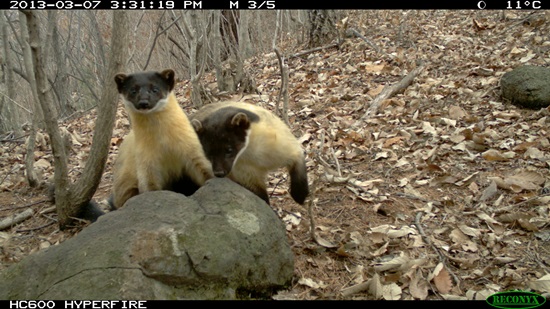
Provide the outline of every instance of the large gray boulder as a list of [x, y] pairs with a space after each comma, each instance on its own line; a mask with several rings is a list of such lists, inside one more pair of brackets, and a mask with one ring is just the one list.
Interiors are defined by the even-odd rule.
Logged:
[[294, 262], [283, 224], [270, 207], [249, 191], [226, 179], [212, 179], [191, 197], [165, 191], [144, 193], [129, 200], [123, 208], [106, 214], [72, 238], [62, 243], [31, 255], [0, 273], [0, 299], [234, 299], [245, 298], [251, 295], [265, 295], [287, 285], [293, 276]]
[[519, 106], [534, 109], [538, 109], [550, 106], [550, 68], [529, 65], [525, 65], [516, 68], [511, 71], [506, 73], [502, 76], [500, 84], [503, 98], [507, 99], [512, 103]]

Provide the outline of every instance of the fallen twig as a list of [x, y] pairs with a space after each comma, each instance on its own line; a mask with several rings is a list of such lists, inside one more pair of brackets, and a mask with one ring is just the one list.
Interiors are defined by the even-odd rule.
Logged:
[[362, 117], [352, 127], [358, 127], [361, 125], [361, 121], [365, 120], [377, 113], [380, 106], [383, 101], [392, 97], [402, 91], [409, 86], [417, 75], [424, 69], [424, 65], [421, 65], [413, 70], [400, 81], [393, 85], [384, 87], [380, 94], [374, 98], [371, 102], [367, 102], [365, 105], [360, 107], [355, 111], [358, 111], [366, 107], [367, 103], [369, 105], [368, 109]]
[[48, 202], [51, 200], [49, 199], [43, 199], [45, 200], [40, 200], [32, 203], [20, 206], [15, 206], [10, 208], [2, 209], [3, 210], [13, 210], [17, 209], [26, 208], [39, 204]]
[[31, 208], [20, 213], [15, 215], [9, 216], [1, 221], [0, 222], [0, 230], [4, 230], [4, 229], [12, 227], [12, 226], [21, 222], [29, 218], [34, 214], [34, 210]]
[[312, 206], [315, 194], [316, 194], [317, 188], [318, 178], [316, 178], [312, 184], [307, 204], [308, 215], [310, 220], [310, 235], [313, 240], [317, 242], [317, 237], [315, 233], [315, 228], [316, 226], [313, 214]]
[[366, 290], [369, 289], [371, 282], [371, 280], [366, 280], [368, 281], [365, 281], [356, 285], [352, 286], [342, 290], [341, 292], [343, 297], [347, 297], [352, 295], [357, 294]]
[[49, 226], [57, 222], [58, 221], [51, 221], [47, 223], [38, 227], [26, 229], [20, 229], [16, 230], [17, 233], [28, 232], [39, 230]]
[[313, 212], [313, 201], [317, 190], [319, 179], [320, 178], [316, 177], [311, 186], [310, 194], [307, 203], [307, 208], [308, 214], [310, 221], [310, 235], [313, 241], [319, 245], [326, 248], [334, 248], [338, 246], [331, 242], [324, 239], [316, 234], [316, 225]]
[[348, 33], [357, 37], [363, 40], [364, 41], [373, 48], [376, 52], [381, 54], [383, 53], [381, 49], [369, 40], [355, 29], [353, 28], [349, 28], [347, 31]]
[[47, 213], [53, 212], [56, 211], [56, 207], [55, 205], [50, 207], [49, 207], [41, 211], [40, 214], [43, 215]]
[[550, 196], [550, 193], [546, 194], [543, 194], [529, 198], [526, 200], [517, 203], [502, 207], [499, 208], [494, 210], [494, 214], [496, 215], [514, 210], [523, 205], [528, 204], [534, 201], [543, 197]]
[[397, 192], [393, 194], [400, 197], [411, 199], [414, 199], [419, 200], [426, 203], [431, 203], [436, 206], [442, 206], [441, 202], [429, 200], [415, 195]]
[[340, 45], [337, 43], [333, 43], [323, 46], [314, 48], [296, 53], [288, 57], [289, 59], [303, 56], [308, 54], [326, 49], [336, 47]]

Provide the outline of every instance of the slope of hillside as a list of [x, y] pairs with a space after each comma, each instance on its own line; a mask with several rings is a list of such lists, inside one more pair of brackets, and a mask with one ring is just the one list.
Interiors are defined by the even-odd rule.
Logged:
[[[504, 73], [521, 64], [548, 66], [550, 59], [550, 16], [546, 13], [490, 11], [361, 11], [349, 13], [348, 25], [364, 36], [347, 38], [341, 45], [296, 57], [290, 57], [295, 51], [286, 51], [289, 66], [290, 124], [307, 151], [312, 194], [305, 207], [295, 204], [286, 192], [288, 184], [285, 170], [270, 176], [270, 190], [272, 205], [286, 224], [289, 239], [296, 256], [296, 280], [291, 288], [276, 295], [277, 299], [482, 299], [498, 291], [513, 289], [531, 290], [541, 294], [550, 291], [550, 109], [522, 110], [500, 99], [499, 79]], [[24, 143], [4, 142], [0, 144], [0, 218], [32, 208], [36, 211], [34, 217], [0, 233], [1, 269], [42, 248], [60, 243], [85, 227], [85, 222], [68, 231], [58, 231], [53, 211], [42, 212], [52, 206], [47, 200], [46, 188], [30, 190], [24, 180]], [[279, 68], [274, 53], [250, 60], [246, 68], [256, 82], [259, 93], [235, 96], [231, 99], [258, 104], [274, 109], [280, 86]], [[73, 135], [72, 176], [76, 177], [88, 153], [95, 118], [92, 112], [64, 122], [62, 126]], [[111, 168], [119, 143], [127, 132], [129, 124], [123, 109], [119, 107], [110, 156], [96, 199], [104, 202], [109, 193], [112, 176]], [[386, 88], [396, 84], [419, 66], [421, 71], [403, 91], [381, 101], [376, 113], [363, 117], [373, 100]], [[44, 180], [53, 175], [52, 157], [45, 137], [34, 154]], [[178, 84], [178, 96], [189, 114], [194, 112], [188, 103], [188, 85]]]

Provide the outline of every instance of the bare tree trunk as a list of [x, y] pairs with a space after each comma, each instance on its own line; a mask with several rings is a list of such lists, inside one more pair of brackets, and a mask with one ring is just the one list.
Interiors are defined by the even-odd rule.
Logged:
[[277, 10], [276, 15], [276, 23], [274, 33], [273, 32], [272, 48], [274, 51], [277, 47], [278, 35], [281, 30], [281, 19], [282, 21], [281, 15], [281, 11], [279, 10]]
[[224, 46], [221, 56], [223, 62], [232, 56], [238, 49], [239, 42], [238, 33], [238, 26], [240, 22], [240, 11], [234, 10], [223, 10], [216, 16], [219, 16], [218, 23], [219, 21], [219, 26], [216, 28], [214, 28], [214, 32], [218, 33], [220, 38], [220, 42]]
[[338, 20], [338, 15], [337, 11], [333, 10], [311, 10], [308, 15], [309, 23], [309, 42], [308, 44], [310, 48], [317, 47], [324, 45], [330, 42], [337, 37], [338, 33], [336, 27], [336, 23]]
[[[98, 79], [102, 78], [106, 72], [105, 67], [107, 63], [106, 57], [107, 53], [105, 52], [103, 47], [106, 45], [103, 39], [97, 19], [94, 11], [89, 10], [84, 12], [86, 14], [90, 21], [91, 26], [93, 30], [90, 31], [92, 36], [94, 37], [94, 40], [91, 40], [90, 45], [95, 41], [97, 47], [97, 51], [93, 54], [96, 54], [96, 62], [95, 60], [97, 75]], [[113, 30], [115, 26], [117, 25], [113, 25]]]
[[19, 112], [17, 105], [14, 104], [15, 94], [15, 89], [13, 69], [13, 61], [10, 50], [9, 45], [8, 25], [9, 22], [4, 12], [0, 12], [0, 25], [3, 41], [3, 58], [2, 62], [4, 77], [1, 97], [0, 102], [0, 115], [2, 115], [2, 123], [0, 123], [0, 132], [3, 130], [13, 130], [17, 136], [21, 134], [21, 124]]
[[48, 32], [52, 39], [46, 41], [51, 43], [56, 70], [56, 75], [54, 79], [51, 83], [57, 97], [58, 109], [58, 113], [61, 117], [70, 115], [76, 111], [70, 100], [69, 92], [71, 88], [69, 85], [69, 80], [67, 70], [66, 60], [67, 56], [64, 50], [61, 48], [59, 32], [57, 25], [56, 11], [52, 10], [48, 10]]
[[218, 89], [220, 92], [225, 90], [223, 79], [222, 56], [221, 52], [222, 52], [221, 44], [222, 42], [221, 32], [223, 27], [221, 21], [223, 15], [222, 15], [221, 11], [214, 11], [213, 14], [213, 40], [209, 41], [210, 48], [212, 56], [212, 61], [215, 71]]
[[27, 79], [30, 85], [33, 100], [31, 106], [32, 116], [33, 118], [29, 126], [29, 135], [26, 144], [26, 155], [25, 160], [26, 178], [30, 187], [36, 187], [39, 183], [37, 176], [34, 170], [34, 153], [36, 136], [37, 124], [41, 119], [39, 111], [39, 99], [37, 91], [37, 86], [35, 76], [33, 69], [33, 65], [31, 48], [29, 44], [30, 42], [28, 35], [29, 34], [27, 21], [21, 12], [20, 25], [22, 37], [22, 44], [24, 63]]
[[[45, 121], [46, 129], [50, 137], [51, 145], [54, 158], [54, 166], [55, 172], [54, 177], [56, 190], [55, 194], [58, 201], [63, 201], [68, 199], [69, 193], [69, 186], [67, 160], [67, 155], [65, 151], [64, 143], [57, 125], [57, 121], [53, 109], [53, 103], [48, 88], [47, 80], [44, 69], [45, 64], [43, 60], [46, 58], [42, 51], [38, 21], [35, 15], [34, 11], [21, 11], [25, 16], [27, 24], [28, 41], [31, 49], [34, 66], [34, 75], [36, 88], [36, 101], [41, 108], [45, 117]], [[28, 73], [29, 77], [33, 75], [30, 70]]]
[[[108, 156], [113, 129], [116, 117], [118, 94], [113, 78], [118, 73], [124, 71], [128, 56], [129, 23], [126, 11], [113, 11], [112, 28], [113, 29], [110, 46], [110, 55], [107, 67], [103, 70], [105, 73], [102, 78], [102, 92], [98, 107], [98, 117], [96, 121], [90, 154], [89, 158], [83, 170], [82, 176], [77, 181], [72, 188], [71, 200], [65, 206], [66, 210], [70, 208], [72, 201], [76, 206], [63, 214], [63, 219], [67, 220], [76, 213], [86, 207], [96, 191], [99, 185]], [[58, 213], [60, 212], [58, 205]]]
[[240, 15], [238, 26], [238, 42], [236, 48], [235, 61], [236, 59], [235, 74], [235, 86], [242, 84], [243, 79], [245, 78], [244, 65], [244, 61], [247, 57], [247, 55], [251, 49], [250, 44], [250, 39], [248, 34], [249, 28], [248, 29], [249, 21], [249, 16], [250, 12], [242, 11]]
[[41, 45], [38, 21], [34, 11], [23, 11], [27, 21], [29, 38], [34, 64], [34, 69], [36, 80], [38, 101], [44, 114], [46, 127], [50, 138], [54, 160], [55, 176], [55, 196], [60, 229], [64, 229], [72, 222], [72, 218], [77, 217], [89, 203], [95, 192], [99, 183], [107, 157], [110, 139], [114, 123], [116, 106], [118, 95], [112, 79], [116, 72], [121, 71], [124, 61], [128, 30], [128, 24], [125, 11], [113, 11], [113, 32], [111, 46], [111, 58], [108, 68], [108, 73], [103, 78], [103, 92], [101, 97], [90, 156], [83, 171], [81, 178], [76, 183], [71, 184], [68, 175], [67, 155], [52, 108], [53, 104], [45, 73], [45, 58]]
[[[288, 69], [288, 65], [285, 61], [284, 57], [281, 54], [277, 48], [275, 48], [275, 52], [277, 56], [279, 63], [281, 74], [281, 89], [276, 104], [276, 111], [281, 118], [283, 119], [286, 124], [290, 126], [288, 115], [288, 105], [289, 101], [288, 86], [289, 74]], [[282, 112], [279, 108], [279, 103], [282, 98], [283, 102], [283, 107]]]
[[201, 79], [204, 73], [206, 65], [207, 46], [206, 41], [208, 37], [208, 29], [211, 25], [208, 17], [212, 16], [211, 12], [195, 11], [192, 10], [181, 13], [185, 15], [180, 19], [179, 28], [181, 33], [186, 43], [187, 54], [189, 55], [189, 60], [188, 71], [192, 88], [191, 91], [191, 102], [196, 107], [200, 107], [203, 105], [202, 94], [204, 93], [204, 89], [201, 83]]

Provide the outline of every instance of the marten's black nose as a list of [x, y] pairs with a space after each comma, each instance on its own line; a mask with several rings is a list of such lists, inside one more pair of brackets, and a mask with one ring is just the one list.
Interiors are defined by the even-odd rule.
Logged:
[[150, 107], [150, 105], [148, 101], [140, 101], [139, 103], [138, 101], [137, 108], [140, 109], [149, 109]]

